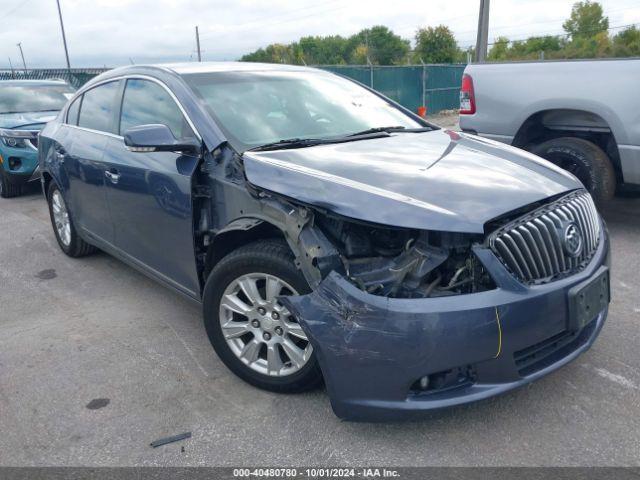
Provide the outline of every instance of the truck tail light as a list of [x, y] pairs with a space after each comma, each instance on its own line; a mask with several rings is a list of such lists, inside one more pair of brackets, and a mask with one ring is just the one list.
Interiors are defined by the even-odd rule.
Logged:
[[476, 112], [476, 108], [474, 90], [472, 77], [468, 74], [464, 74], [462, 78], [462, 83], [460, 93], [460, 114], [473, 114]]

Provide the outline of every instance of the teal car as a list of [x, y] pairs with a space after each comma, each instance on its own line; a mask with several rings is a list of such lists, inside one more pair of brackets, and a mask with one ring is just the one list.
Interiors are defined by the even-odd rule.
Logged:
[[0, 196], [7, 198], [20, 195], [28, 182], [40, 179], [37, 150], [39, 132], [49, 120], [53, 120], [74, 92], [73, 88], [62, 81], [49, 80], [45, 81], [33, 80], [0, 81]]

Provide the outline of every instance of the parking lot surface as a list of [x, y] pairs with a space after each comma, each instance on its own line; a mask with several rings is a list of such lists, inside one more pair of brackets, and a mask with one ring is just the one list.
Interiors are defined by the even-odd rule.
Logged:
[[[242, 382], [227, 370], [209, 346], [198, 307], [104, 253], [82, 259], [70, 259], [60, 252], [51, 230], [46, 204], [38, 192], [20, 198], [0, 201], [0, 465], [73, 465], [96, 466], [135, 465], [283, 466], [306, 465], [472, 466], [531, 465], [640, 465], [640, 235], [640, 197], [618, 198], [609, 206], [605, 214], [612, 237], [613, 257], [612, 302], [608, 322], [593, 348], [570, 365], [529, 386], [503, 396], [464, 407], [435, 412], [419, 422], [387, 424], [344, 423], [333, 415], [325, 391], [296, 395], [280, 395], [260, 391]], [[153, 440], [191, 430], [193, 438], [154, 449], [148, 445]]]

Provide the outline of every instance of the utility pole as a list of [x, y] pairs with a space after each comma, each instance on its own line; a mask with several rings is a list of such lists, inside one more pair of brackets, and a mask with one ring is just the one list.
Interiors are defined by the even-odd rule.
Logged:
[[26, 73], [27, 69], [26, 64], [22, 48], [21, 43], [20, 41], [17, 45], [20, 51], [21, 56], [23, 63], [24, 70]]
[[12, 64], [11, 59], [12, 58], [8, 57], [9, 63], [10, 66], [12, 79], [15, 79], [15, 74], [14, 69]]
[[60, 4], [60, 0], [56, 0], [57, 4], [58, 11], [63, 41], [66, 59], [67, 67], [69, 74], [71, 69], [67, 45], [66, 38], [63, 21]]
[[195, 27], [196, 38], [197, 48], [198, 62], [200, 62], [202, 61], [201, 54], [200, 42], [199, 31], [198, 26]]
[[480, 5], [478, 26], [475, 59], [479, 63], [485, 61], [487, 54], [488, 42], [489, 14], [490, 0], [480, 0]]

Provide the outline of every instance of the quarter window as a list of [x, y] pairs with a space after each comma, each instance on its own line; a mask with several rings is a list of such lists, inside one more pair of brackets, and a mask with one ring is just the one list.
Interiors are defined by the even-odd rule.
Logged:
[[160, 85], [152, 81], [140, 79], [129, 79], [127, 81], [122, 104], [120, 124], [120, 134], [123, 135], [126, 130], [132, 127], [151, 124], [164, 124], [170, 129], [176, 138], [194, 137], [193, 132], [176, 103], [168, 92]]
[[113, 81], [99, 86], [89, 90], [84, 93], [79, 115], [78, 126], [91, 129], [105, 132], [114, 133], [113, 128], [114, 123], [115, 101], [119, 83], [118, 81]]

